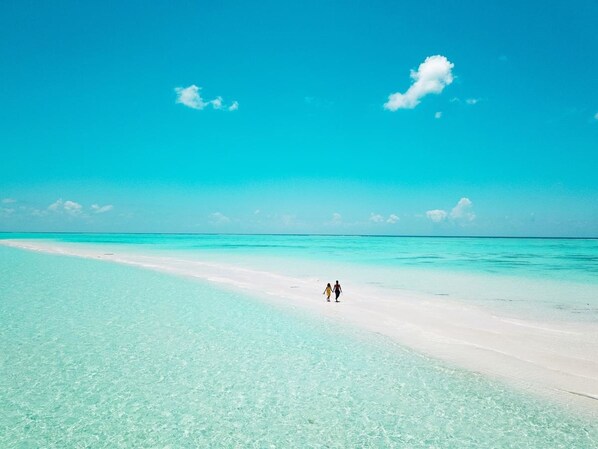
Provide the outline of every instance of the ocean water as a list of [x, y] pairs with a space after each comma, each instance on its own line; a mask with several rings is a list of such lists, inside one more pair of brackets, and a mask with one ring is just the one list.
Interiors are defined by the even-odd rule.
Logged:
[[140, 252], [227, 263], [329, 282], [339, 279], [343, 285], [364, 284], [396, 291], [399, 298], [402, 293], [419, 293], [445, 300], [463, 301], [496, 310], [504, 314], [542, 320], [565, 320], [598, 322], [598, 239], [472, 238], [341, 236], [244, 235], [76, 234], [0, 234], [0, 238], [38, 238], [90, 245], [101, 245], [114, 251]]
[[309, 448], [358, 448], [453, 449], [484, 448], [590, 449], [598, 447], [598, 426], [535, 399], [529, 398], [472, 373], [452, 369], [397, 346], [382, 337], [347, 328], [322, 318], [316, 318], [186, 279], [132, 267], [92, 260], [29, 252], [0, 246], [0, 448], [138, 448]]

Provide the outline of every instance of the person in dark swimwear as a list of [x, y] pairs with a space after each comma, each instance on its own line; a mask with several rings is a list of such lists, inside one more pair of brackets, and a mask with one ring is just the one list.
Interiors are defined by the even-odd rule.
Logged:
[[337, 280], [335, 285], [334, 285], [333, 289], [335, 293], [335, 302], [340, 302], [338, 298], [342, 292], [342, 290], [341, 286]]

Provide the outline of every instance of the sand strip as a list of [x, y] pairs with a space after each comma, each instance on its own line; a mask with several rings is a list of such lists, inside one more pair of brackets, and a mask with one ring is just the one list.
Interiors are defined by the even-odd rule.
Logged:
[[296, 278], [269, 272], [182, 258], [114, 252], [101, 247], [33, 240], [0, 240], [0, 244], [22, 249], [117, 262], [200, 279], [265, 298], [275, 303], [304, 308], [314, 313], [336, 319], [391, 338], [401, 344], [454, 365], [498, 379], [518, 388], [551, 399], [574, 411], [598, 419], [598, 323], [564, 322], [541, 322], [503, 317], [478, 307], [466, 305], [452, 300], [413, 294], [396, 297], [396, 292], [370, 286], [353, 285], [340, 304], [326, 303], [322, 294], [323, 286], [321, 280]]

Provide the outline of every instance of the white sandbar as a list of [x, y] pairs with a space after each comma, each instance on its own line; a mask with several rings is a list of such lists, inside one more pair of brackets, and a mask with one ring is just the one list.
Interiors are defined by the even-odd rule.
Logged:
[[366, 285], [351, 285], [338, 304], [325, 302], [322, 295], [323, 285], [319, 279], [304, 279], [217, 263], [179, 258], [127, 253], [107, 253], [103, 247], [34, 240], [1, 240], [1, 244], [28, 250], [103, 260], [137, 266], [200, 279], [220, 284], [224, 287], [240, 290], [276, 303], [305, 308], [314, 313], [333, 318], [391, 338], [401, 344], [454, 365], [498, 379], [516, 387], [557, 401], [573, 411], [598, 419], [598, 323], [576, 322], [543, 322], [500, 316], [496, 312], [450, 300], [413, 294], [397, 296], [396, 292]]

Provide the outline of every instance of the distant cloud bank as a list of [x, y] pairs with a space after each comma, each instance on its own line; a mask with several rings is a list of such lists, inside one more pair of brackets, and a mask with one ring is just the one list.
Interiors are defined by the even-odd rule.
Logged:
[[186, 106], [193, 109], [202, 110], [210, 106], [216, 110], [221, 110], [236, 111], [239, 107], [239, 103], [235, 100], [228, 106], [225, 105], [221, 96], [217, 96], [214, 100], [206, 100], [201, 97], [201, 88], [195, 85], [191, 85], [185, 88], [181, 87], [177, 87], [174, 89], [177, 96], [176, 103]]
[[379, 214], [371, 213], [370, 216], [369, 220], [372, 222], [376, 223], [380, 223], [384, 222], [384, 218], [383, 216]]
[[384, 216], [372, 212], [370, 215], [369, 220], [370, 221], [374, 223], [383, 223], [385, 222], [389, 224], [395, 224], [401, 219], [395, 214], [391, 214], [387, 217], [389, 218], [384, 218]]
[[411, 70], [410, 76], [413, 81], [411, 85], [405, 93], [394, 93], [389, 96], [388, 101], [384, 104], [384, 108], [393, 112], [399, 109], [413, 109], [418, 105], [423, 97], [429, 94], [439, 94], [443, 91], [445, 87], [453, 82], [452, 70], [454, 66], [445, 56], [436, 55], [427, 57], [423, 63], [421, 63], [417, 71]]
[[[72, 217], [86, 217], [87, 215], [85, 209], [81, 204], [71, 200], [62, 201], [62, 199], [58, 199], [47, 207], [45, 211], [43, 210], [33, 209], [31, 214], [38, 216], [43, 216], [48, 213], [63, 213]], [[89, 209], [90, 213], [99, 214], [108, 212], [113, 209], [113, 205], [108, 204], [108, 205], [101, 206], [97, 204], [92, 204]]]
[[97, 204], [93, 204], [91, 207], [92, 211], [97, 214], [104, 213], [109, 211], [113, 209], [113, 207], [114, 206], [110, 205], [101, 206]]
[[426, 214], [427, 218], [436, 223], [444, 221], [448, 215], [446, 211], [437, 209], [433, 210], [430, 210], [426, 212]]
[[76, 216], [82, 213], [82, 205], [76, 202], [70, 200], [64, 201], [61, 199], [59, 199], [47, 207], [48, 210], [54, 212], [64, 212], [72, 216]]
[[394, 214], [390, 214], [386, 222], [390, 224], [395, 224], [400, 220], [398, 216]]
[[427, 211], [426, 216], [429, 220], [435, 223], [443, 222], [448, 220], [463, 223], [474, 221], [476, 217], [475, 213], [472, 211], [473, 203], [469, 198], [463, 197], [458, 202], [452, 209], [449, 214], [446, 210], [436, 209]]
[[210, 214], [209, 219], [210, 219], [210, 223], [214, 225], [218, 225], [230, 223], [230, 218], [220, 212], [215, 212]]

